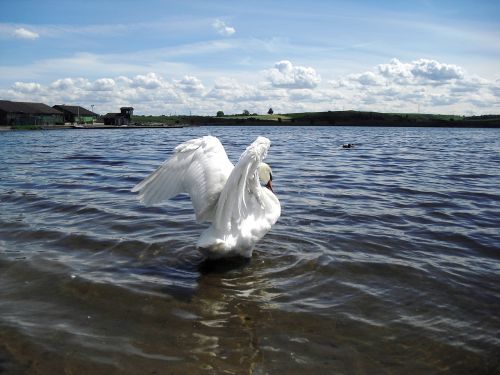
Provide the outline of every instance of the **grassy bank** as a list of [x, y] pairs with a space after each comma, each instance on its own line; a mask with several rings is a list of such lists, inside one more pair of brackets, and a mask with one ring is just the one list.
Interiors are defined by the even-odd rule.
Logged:
[[227, 115], [218, 117], [212, 116], [133, 116], [133, 121], [144, 124], [156, 124], [174, 125], [178, 124], [197, 125], [281, 125], [314, 126], [406, 126], [459, 127], [500, 127], [500, 115], [476, 116], [465, 116], [434, 114], [406, 113], [388, 113], [353, 111], [329, 111], [327, 112], [314, 112], [260, 115]]

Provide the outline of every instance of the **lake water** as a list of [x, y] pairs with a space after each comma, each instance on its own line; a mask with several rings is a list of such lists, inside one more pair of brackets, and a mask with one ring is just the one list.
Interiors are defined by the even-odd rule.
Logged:
[[[78, 130], [1, 133], [0, 141], [0, 373], [15, 374], [305, 374], [492, 374], [500, 371], [500, 129], [367, 128], [349, 127], [313, 128], [201, 127], [180, 129]], [[260, 134], [273, 142], [266, 161], [273, 167], [273, 187], [282, 205], [282, 217], [258, 245], [249, 263], [206, 263], [194, 246], [204, 226], [196, 223], [189, 200], [184, 195], [155, 207], [143, 207], [129, 190], [169, 156], [176, 144], [208, 133], [219, 137], [232, 161]], [[353, 149], [341, 149], [341, 143], [356, 143]]]

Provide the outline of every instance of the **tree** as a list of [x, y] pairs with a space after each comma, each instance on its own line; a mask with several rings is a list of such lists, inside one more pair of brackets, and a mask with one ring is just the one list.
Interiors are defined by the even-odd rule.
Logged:
[[250, 114], [250, 112], [248, 110], [244, 110], [243, 113], [244, 116], [249, 116]]
[[272, 115], [274, 112], [272, 108], [269, 108], [268, 112], [266, 112], [270, 115]]
[[223, 117], [224, 116], [224, 112], [222, 111], [218, 111], [216, 115], [218, 117]]

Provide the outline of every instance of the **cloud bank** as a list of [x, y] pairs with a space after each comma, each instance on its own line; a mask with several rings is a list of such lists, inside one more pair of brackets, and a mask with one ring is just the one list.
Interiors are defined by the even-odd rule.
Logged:
[[419, 108], [422, 112], [435, 113], [480, 114], [500, 111], [500, 80], [491, 81], [469, 73], [460, 66], [428, 59], [420, 59], [406, 62], [394, 59], [380, 64], [367, 71], [340, 76], [333, 80], [324, 81], [314, 68], [294, 64], [288, 60], [277, 61], [271, 68], [256, 72], [249, 72], [247, 81], [228, 76], [213, 77], [212, 81], [205, 81], [191, 73], [178, 77], [170, 77], [163, 73], [153, 71], [145, 74], [104, 77], [92, 80], [82, 77], [65, 77], [46, 84], [39, 82], [14, 82], [8, 89], [0, 89], [0, 97], [11, 100], [44, 102], [48, 104], [78, 104], [90, 107], [93, 103], [97, 112], [104, 113], [114, 111], [125, 105], [132, 105], [139, 114], [166, 114], [173, 113], [214, 114], [219, 110], [229, 113], [240, 113], [247, 108], [250, 112], [265, 113], [270, 106], [276, 113], [352, 109], [388, 112], [416, 112]]

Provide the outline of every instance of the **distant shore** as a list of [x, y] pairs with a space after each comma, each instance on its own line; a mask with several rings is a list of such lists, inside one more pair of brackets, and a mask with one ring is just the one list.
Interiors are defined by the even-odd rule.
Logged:
[[75, 129], [79, 130], [100, 129], [133, 129], [144, 128], [148, 129], [159, 128], [163, 128], [168, 129], [185, 127], [187, 125], [169, 125], [165, 124], [147, 125], [137, 124], [122, 126], [105, 125], [102, 123], [93, 123], [95, 124], [77, 125], [47, 125], [7, 126], [0, 126], [0, 131], [33, 130], [56, 130]]
[[169, 116], [133, 115], [131, 124], [124, 126], [113, 126], [100, 123], [81, 125], [42, 125], [0, 126], [0, 130], [45, 130], [68, 129], [126, 129], [149, 128], [175, 128], [191, 126], [295, 126], [299, 127], [318, 126], [356, 126], [371, 127], [375, 126], [390, 127], [428, 127], [451, 128], [500, 128], [500, 115], [466, 116], [411, 113], [390, 113], [351, 111], [330, 111], [326, 112], [315, 112], [261, 115], [251, 114], [212, 116]]
[[471, 116], [443, 115], [411, 113], [388, 113], [353, 111], [329, 111], [327, 112], [314, 112], [264, 115], [252, 114], [209, 116], [133, 116], [133, 121], [140, 123], [154, 122], [174, 125], [178, 124], [206, 126], [296, 126], [378, 126], [403, 127], [479, 127], [500, 128], [500, 115]]

